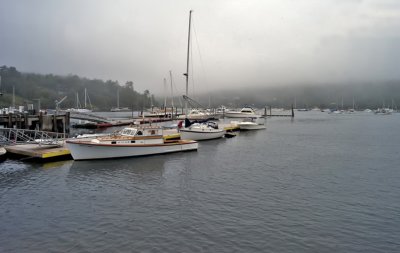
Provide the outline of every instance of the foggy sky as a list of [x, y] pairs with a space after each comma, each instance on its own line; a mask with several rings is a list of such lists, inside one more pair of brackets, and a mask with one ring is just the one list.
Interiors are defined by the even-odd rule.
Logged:
[[311, 83], [390, 80], [400, 79], [400, 1], [394, 0], [194, 0], [148, 0], [144, 1], [122, 0], [67, 0], [63, 1], [45, 0], [0, 0], [0, 65], [15, 66], [18, 70], [26, 72], [51, 73], [64, 75], [73, 74], [90, 78], [117, 80], [122, 84], [129, 80], [134, 82], [135, 89], [142, 91], [147, 88], [153, 93], [159, 94], [163, 92], [163, 77], [169, 78], [169, 70], [172, 70], [174, 82], [180, 92], [184, 93], [184, 74], [186, 67], [186, 55], [189, 9], [193, 10], [194, 33], [192, 41], [194, 80], [189, 89], [197, 92], [235, 87], [264, 86], [286, 83]]

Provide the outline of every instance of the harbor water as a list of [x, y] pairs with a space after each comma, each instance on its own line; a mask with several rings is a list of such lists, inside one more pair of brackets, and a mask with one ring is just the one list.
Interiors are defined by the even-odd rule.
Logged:
[[200, 142], [198, 151], [122, 159], [90, 161], [64, 161], [44, 163], [8, 159], [0, 164], [0, 252], [400, 252], [400, 114], [380, 115], [361, 113], [335, 115], [317, 112], [299, 112], [293, 120], [289, 118], [267, 118], [267, 130], [241, 132], [234, 138]]

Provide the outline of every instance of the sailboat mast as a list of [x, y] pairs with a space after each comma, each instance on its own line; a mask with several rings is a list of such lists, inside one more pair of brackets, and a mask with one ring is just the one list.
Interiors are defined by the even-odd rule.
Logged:
[[15, 86], [13, 86], [13, 90], [12, 105], [13, 109], [15, 109]]
[[119, 87], [117, 90], [117, 108], [119, 108]]
[[84, 107], [86, 110], [87, 106], [87, 90], [85, 87], [84, 92]]
[[163, 79], [164, 87], [164, 106], [162, 107], [166, 108], [167, 98], [167, 87], [166, 89], [167, 83], [166, 78]]
[[174, 107], [174, 103], [173, 92], [173, 85], [172, 76], [172, 72], [171, 70], [169, 71], [170, 75], [170, 80], [171, 94], [171, 104], [172, 108]]
[[[186, 79], [186, 96], [188, 96], [188, 90], [189, 72], [189, 63], [190, 49], [190, 45], [191, 27], [191, 18], [192, 10], [190, 10], [189, 15], [189, 21], [188, 38], [187, 55], [187, 66], [185, 75]], [[185, 101], [185, 113], [187, 116], [188, 112], [188, 107], [187, 109], [188, 103], [186, 99]]]

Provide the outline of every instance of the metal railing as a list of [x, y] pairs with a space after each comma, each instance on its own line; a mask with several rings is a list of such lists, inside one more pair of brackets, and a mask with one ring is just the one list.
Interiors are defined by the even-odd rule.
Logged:
[[19, 129], [7, 128], [0, 128], [0, 145], [16, 145], [27, 144], [50, 145], [62, 145], [64, 141], [68, 136], [67, 134], [63, 133], [50, 132], [34, 130]]

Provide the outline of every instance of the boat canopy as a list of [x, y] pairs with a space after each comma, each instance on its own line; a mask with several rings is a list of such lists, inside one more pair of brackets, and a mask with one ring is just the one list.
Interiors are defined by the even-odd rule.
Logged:
[[158, 127], [146, 127], [142, 129], [142, 128], [139, 129], [128, 127], [129, 128], [125, 128], [120, 131], [120, 135], [125, 136], [153, 136], [162, 135], [162, 129], [161, 129]]

